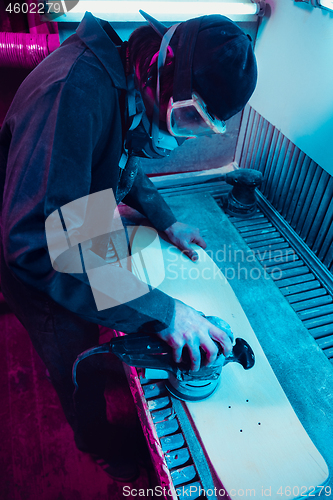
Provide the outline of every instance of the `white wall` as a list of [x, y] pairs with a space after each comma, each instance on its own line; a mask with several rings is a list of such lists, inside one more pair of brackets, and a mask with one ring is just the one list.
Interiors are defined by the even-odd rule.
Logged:
[[258, 84], [250, 103], [253, 108], [277, 128], [324, 169], [333, 175], [333, 13], [301, 3], [296, 3], [292, 0], [267, 0], [268, 14], [264, 19], [259, 29], [256, 51], [259, 73]]

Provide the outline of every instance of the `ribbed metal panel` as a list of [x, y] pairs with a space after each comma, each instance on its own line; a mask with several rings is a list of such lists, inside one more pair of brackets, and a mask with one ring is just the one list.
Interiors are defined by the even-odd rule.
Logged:
[[244, 139], [239, 160], [240, 168], [251, 168], [261, 171], [264, 177], [261, 192], [330, 271], [333, 271], [333, 178], [259, 114], [250, 107], [243, 115], [243, 121]]

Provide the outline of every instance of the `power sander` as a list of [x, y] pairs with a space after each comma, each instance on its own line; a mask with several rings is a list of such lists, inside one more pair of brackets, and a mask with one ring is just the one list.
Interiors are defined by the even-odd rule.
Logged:
[[261, 172], [253, 169], [238, 169], [224, 175], [223, 178], [227, 183], [233, 186], [233, 187], [224, 203], [224, 208], [229, 215], [241, 218], [248, 218], [254, 216], [257, 210], [257, 205], [255, 193], [255, 190], [260, 187], [263, 177]]
[[[216, 361], [213, 365], [205, 366], [202, 362], [200, 369], [195, 372], [190, 369], [191, 365], [188, 353], [184, 351], [181, 363], [174, 363], [172, 348], [165, 342], [156, 337], [145, 334], [132, 334], [114, 338], [109, 342], [95, 347], [86, 351], [79, 355], [73, 366], [73, 380], [76, 390], [78, 387], [76, 377], [77, 366], [80, 361], [93, 354], [102, 353], [112, 353], [128, 365], [140, 368], [147, 368], [166, 371], [169, 375], [165, 385], [170, 393], [179, 399], [186, 401], [200, 401], [209, 397], [215, 390], [219, 383], [223, 366], [231, 362], [237, 362], [246, 370], [253, 368], [255, 361], [255, 356], [250, 346], [244, 339], [236, 338], [231, 354], [225, 357], [220, 344], [215, 342], [219, 349]], [[225, 330], [226, 322], [217, 317], [208, 315], [207, 319], [216, 326]], [[202, 351], [202, 359], [204, 358]]]

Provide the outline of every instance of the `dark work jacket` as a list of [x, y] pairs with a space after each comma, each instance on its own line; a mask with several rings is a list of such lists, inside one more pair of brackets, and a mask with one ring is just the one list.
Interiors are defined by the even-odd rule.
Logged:
[[[57, 272], [52, 267], [47, 247], [45, 232], [45, 221], [50, 214], [65, 204], [87, 195], [111, 188], [116, 192], [120, 158], [122, 154], [124, 122], [120, 102], [126, 91], [126, 81], [123, 64], [116, 47], [111, 38], [117, 43], [117, 36], [108, 23], [98, 20], [87, 12], [76, 33], [70, 37], [32, 71], [19, 88], [5, 119], [0, 134], [0, 194], [3, 198], [2, 209], [2, 252], [6, 264], [15, 279], [46, 294], [58, 303], [88, 321], [108, 326], [128, 333], [144, 329], [158, 331], [168, 326], [174, 312], [174, 300], [156, 289], [137, 299], [119, 306], [98, 312], [86, 273], [68, 274]], [[171, 211], [146, 175], [139, 169], [133, 185], [124, 202], [146, 215], [157, 229], [164, 230], [176, 221]]]

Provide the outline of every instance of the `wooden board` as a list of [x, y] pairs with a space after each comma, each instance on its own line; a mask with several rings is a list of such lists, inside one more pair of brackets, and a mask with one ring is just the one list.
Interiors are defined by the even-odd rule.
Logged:
[[[236, 499], [251, 496], [277, 499], [313, 496], [316, 487], [325, 484], [329, 475], [326, 463], [314, 445], [297, 417], [279, 383], [230, 285], [206, 252], [198, 247], [199, 261], [193, 263], [169, 243], [160, 239], [164, 260], [165, 278], [157, 288], [208, 315], [220, 316], [230, 324], [235, 335], [246, 339], [255, 351], [256, 365], [247, 372], [239, 365], [232, 362], [223, 368], [220, 387], [208, 400], [186, 404], [216, 474], [230, 497]], [[149, 271], [143, 269], [139, 253], [152, 240], [151, 229], [142, 227], [137, 231], [133, 241], [132, 252], [138, 278], [146, 281], [146, 276], [154, 276], [154, 258], [145, 261]], [[264, 303], [257, 307], [266, 307]]]

